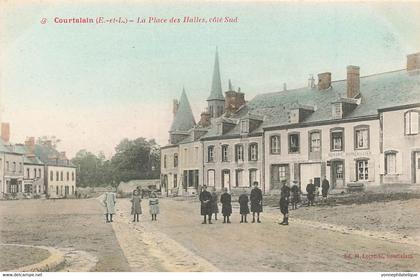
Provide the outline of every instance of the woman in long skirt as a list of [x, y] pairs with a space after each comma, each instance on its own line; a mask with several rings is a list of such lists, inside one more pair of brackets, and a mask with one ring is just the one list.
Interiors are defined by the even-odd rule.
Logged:
[[159, 200], [155, 192], [153, 192], [150, 194], [149, 201], [149, 211], [152, 217], [152, 221], [156, 221], [157, 219], [157, 213], [158, 215], [160, 211], [159, 208]]
[[139, 192], [137, 189], [133, 191], [133, 195], [131, 200], [132, 204], [131, 213], [134, 217], [133, 218], [133, 222], [137, 221], [138, 223], [139, 221], [139, 215], [142, 214], [141, 203], [141, 197]]

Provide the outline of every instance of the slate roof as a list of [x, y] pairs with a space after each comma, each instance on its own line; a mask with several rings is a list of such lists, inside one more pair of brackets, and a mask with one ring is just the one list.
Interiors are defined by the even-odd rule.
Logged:
[[218, 53], [218, 52], [216, 48], [215, 60], [213, 72], [212, 82], [210, 95], [207, 99], [207, 101], [214, 100], [220, 100], [224, 101], [224, 97], [223, 95], [221, 82], [220, 71]]
[[189, 130], [196, 125], [196, 123], [192, 112], [191, 107], [184, 89], [183, 89], [181, 97], [179, 102], [179, 106], [172, 124], [170, 130], [170, 132], [176, 132], [178, 131], [185, 132]]
[[0, 139], [0, 152], [6, 153], [17, 154], [21, 154], [16, 151], [15, 152], [15, 148], [12, 144], [4, 142], [4, 141], [1, 137]]
[[24, 164], [40, 165], [44, 165], [44, 164], [38, 157], [34, 156], [27, 156], [27, 155], [29, 152], [28, 148], [25, 145], [21, 144], [16, 144], [14, 148], [16, 152], [20, 153], [20, 154], [24, 155]]
[[42, 162], [47, 165], [56, 166], [76, 167], [70, 162], [72, 161], [68, 160], [62, 160], [54, 158], [52, 157], [60, 157], [60, 153], [55, 149], [54, 148], [47, 145], [41, 144], [35, 144], [35, 154], [40, 160]]
[[[262, 132], [263, 128], [289, 125], [288, 120], [288, 112], [295, 104], [312, 106], [316, 109], [302, 123], [313, 123], [332, 120], [331, 103], [342, 97], [346, 97], [346, 80], [340, 80], [338, 81], [332, 81], [331, 88], [324, 90], [320, 90], [308, 87], [297, 89], [278, 92], [268, 93], [258, 95], [246, 104], [246, 106], [230, 117], [238, 119], [245, 117], [248, 112], [265, 117], [263, 123], [250, 134], [257, 134]], [[409, 75], [405, 69], [389, 72], [361, 77], [360, 82], [361, 103], [351, 112], [345, 117], [346, 119], [366, 117], [378, 115], [378, 109], [404, 105], [420, 103], [420, 74], [414, 75]], [[239, 123], [237, 126], [222, 136], [218, 136], [217, 130], [217, 126], [213, 125], [211, 129], [203, 138], [219, 137], [220, 138], [240, 135]]]

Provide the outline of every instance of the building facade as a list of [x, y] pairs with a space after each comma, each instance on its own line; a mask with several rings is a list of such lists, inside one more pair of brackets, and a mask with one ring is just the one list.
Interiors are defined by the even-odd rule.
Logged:
[[318, 74], [318, 83], [311, 77], [306, 87], [258, 95], [249, 101], [245, 101], [245, 95], [239, 88], [235, 90], [230, 82], [224, 97], [221, 86], [218, 54], [216, 54], [210, 95], [207, 99], [208, 107], [201, 115], [200, 121], [196, 124], [184, 90], [179, 102], [174, 101], [174, 121], [171, 127], [169, 145], [162, 148], [162, 162], [171, 160], [176, 154], [179, 160], [176, 167], [162, 167], [162, 180], [172, 187], [188, 187], [191, 183], [196, 190], [203, 184], [220, 190], [225, 187], [230, 190], [249, 187], [256, 180], [265, 193], [278, 193], [283, 182], [297, 181], [303, 190], [310, 181], [319, 186], [323, 178], [329, 179], [332, 189], [343, 191], [350, 186], [370, 188], [384, 184], [420, 184], [420, 53], [408, 55], [406, 69], [360, 77], [359, 66], [347, 65], [347, 79], [332, 82], [332, 74], [328, 72]]

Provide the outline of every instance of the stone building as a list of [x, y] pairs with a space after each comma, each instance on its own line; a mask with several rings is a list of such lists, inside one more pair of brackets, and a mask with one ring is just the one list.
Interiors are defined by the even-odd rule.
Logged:
[[1, 198], [5, 198], [9, 196], [18, 197], [23, 195], [23, 189], [24, 155], [17, 151], [16, 150], [14, 145], [10, 143], [10, 127], [8, 123], [2, 123], [1, 126], [0, 151], [0, 186]]
[[162, 148], [162, 183], [169, 189], [182, 187], [186, 193], [191, 185], [195, 191], [202, 185], [214, 186], [217, 190], [226, 187], [231, 189], [248, 187], [257, 180], [266, 194], [279, 192], [281, 181], [291, 182], [296, 181], [304, 188], [310, 179], [318, 185], [324, 177], [330, 181], [332, 188], [341, 191], [353, 185], [368, 188], [385, 184], [403, 184], [420, 183], [420, 53], [408, 55], [406, 69], [360, 77], [359, 66], [347, 65], [347, 76], [345, 80], [333, 81], [331, 72], [319, 73], [317, 85], [313, 77], [308, 80], [308, 86], [298, 89], [260, 94], [249, 101], [245, 101], [245, 94], [238, 89], [234, 90], [231, 84], [223, 97], [221, 85], [218, 54], [216, 54], [210, 95], [207, 99], [208, 107], [201, 115], [200, 122], [196, 124], [185, 92], [174, 106], [175, 116], [171, 129], [169, 145]]

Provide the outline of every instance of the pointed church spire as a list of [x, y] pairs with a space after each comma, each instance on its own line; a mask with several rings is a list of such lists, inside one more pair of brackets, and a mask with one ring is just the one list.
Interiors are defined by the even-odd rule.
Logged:
[[192, 110], [185, 91], [185, 88], [183, 88], [181, 96], [179, 101], [179, 105], [172, 124], [171, 127], [170, 132], [183, 131], [181, 132], [187, 131], [193, 127], [194, 127], [196, 123], [193, 115]]
[[217, 47], [216, 46], [215, 60], [214, 64], [213, 77], [212, 82], [210, 95], [207, 99], [207, 101], [214, 100], [224, 100], [221, 83], [220, 70], [219, 64], [218, 51]]

